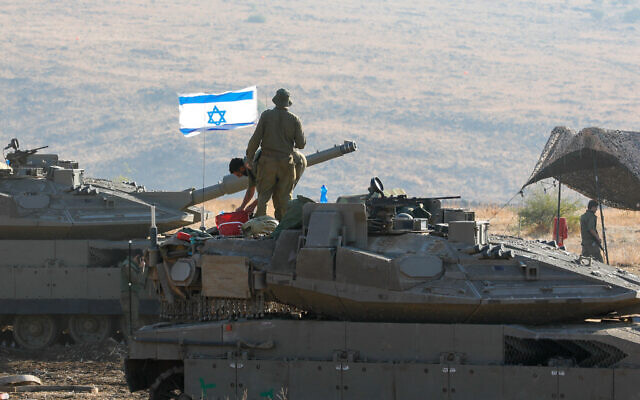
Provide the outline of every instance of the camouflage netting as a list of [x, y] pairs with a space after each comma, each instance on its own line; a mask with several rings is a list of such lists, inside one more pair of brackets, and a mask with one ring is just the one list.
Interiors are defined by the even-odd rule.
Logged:
[[640, 132], [619, 131], [596, 128], [586, 128], [578, 133], [564, 127], [555, 127], [528, 181], [523, 187], [546, 178], [554, 177], [563, 184], [590, 198], [597, 199], [594, 171], [597, 171], [599, 196], [603, 204], [622, 209], [640, 210]]

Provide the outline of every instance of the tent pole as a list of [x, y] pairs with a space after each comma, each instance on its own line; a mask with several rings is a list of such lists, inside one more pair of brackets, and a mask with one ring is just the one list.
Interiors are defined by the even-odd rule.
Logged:
[[595, 151], [592, 150], [593, 161], [594, 165], [594, 170], [595, 182], [597, 201], [599, 205], [603, 238], [605, 255], [607, 264], [609, 264], [608, 248], [607, 246], [606, 233], [602, 208], [602, 204], [600, 198], [597, 169], [597, 163], [596, 158]]
[[560, 230], [559, 232], [560, 226], [560, 218], [561, 198], [561, 183], [559, 179], [558, 180], [558, 195], [557, 210], [556, 231], [556, 243], [559, 247], [560, 246], [560, 242], [559, 237], [560, 239]]
[[521, 238], [521, 219], [522, 221], [521, 214], [522, 210], [524, 207], [523, 193], [522, 188], [521, 191], [519, 193], [521, 196], [520, 208], [518, 212], [518, 237]]

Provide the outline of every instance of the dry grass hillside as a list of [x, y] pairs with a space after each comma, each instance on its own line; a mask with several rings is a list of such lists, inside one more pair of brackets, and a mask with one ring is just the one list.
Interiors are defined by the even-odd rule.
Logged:
[[[640, 272], [640, 212], [606, 208], [604, 213], [610, 264], [634, 270], [636, 273]], [[490, 231], [497, 234], [518, 235], [519, 231], [517, 209], [511, 208], [500, 209], [494, 206], [489, 206], [476, 209], [476, 218], [490, 220]], [[573, 227], [569, 226], [568, 239], [564, 242], [568, 251], [579, 254], [581, 250], [579, 226]], [[527, 229], [520, 229], [520, 234], [523, 238], [553, 240], [552, 226], [549, 226], [548, 231], [541, 233], [537, 230]], [[598, 231], [602, 236], [599, 219]]]
[[[177, 93], [203, 91], [220, 92], [257, 84], [262, 108], [278, 87], [288, 87], [294, 95], [292, 110], [302, 118], [308, 140], [307, 153], [353, 138], [359, 144], [360, 152], [308, 170], [296, 191], [314, 196], [325, 183], [330, 194], [365, 191], [370, 175], [379, 175], [384, 182], [422, 196], [458, 193], [468, 199], [503, 202], [525, 181], [554, 125], [566, 125], [578, 130], [589, 125], [640, 131], [640, 51], [640, 7], [634, 1], [521, 1], [517, 2], [367, 1], [200, 1], [148, 0], [85, 2], [32, 0], [28, 2], [0, 1], [0, 145], [17, 136], [26, 148], [47, 145], [65, 158], [78, 160], [92, 177], [124, 176], [155, 189], [178, 190], [202, 185], [201, 138], [183, 139], [178, 130]], [[229, 158], [243, 154], [252, 129], [207, 134], [206, 182], [211, 185], [226, 173]]]

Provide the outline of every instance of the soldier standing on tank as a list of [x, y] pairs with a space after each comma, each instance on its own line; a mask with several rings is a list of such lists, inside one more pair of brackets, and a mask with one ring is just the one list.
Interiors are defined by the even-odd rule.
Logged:
[[597, 201], [593, 200], [590, 200], [586, 211], [580, 218], [581, 234], [581, 240], [582, 250], [581, 255], [587, 257], [591, 257], [603, 263], [603, 259], [600, 251], [601, 245], [601, 240], [597, 231], [597, 220], [596, 213], [599, 205]]
[[[286, 211], [288, 201], [291, 200], [292, 192], [296, 178], [296, 173], [294, 159], [294, 148], [303, 149], [306, 143], [300, 120], [297, 116], [287, 110], [292, 104], [289, 91], [279, 88], [272, 100], [276, 107], [262, 113], [253, 135], [250, 140], [246, 152], [246, 160], [254, 160], [257, 149], [261, 147], [262, 152], [257, 162], [256, 181], [256, 188], [258, 192], [258, 202], [255, 217], [266, 215], [266, 204], [272, 196], [275, 210], [275, 218], [281, 220]], [[246, 166], [250, 171], [253, 167], [252, 163], [247, 162]]]

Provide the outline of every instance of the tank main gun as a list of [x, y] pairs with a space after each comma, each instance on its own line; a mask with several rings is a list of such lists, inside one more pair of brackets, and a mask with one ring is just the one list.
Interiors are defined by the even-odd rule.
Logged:
[[[200, 204], [207, 201], [227, 195], [233, 194], [247, 189], [248, 185], [248, 178], [245, 176], [239, 178], [232, 174], [223, 177], [221, 181], [216, 184], [208, 186], [203, 189], [197, 189], [193, 188], [178, 192], [146, 192], [136, 193], [135, 196], [146, 202], [153, 204], [153, 203], [177, 209], [184, 210], [192, 206]], [[327, 149], [306, 155], [307, 163], [307, 167], [325, 162], [358, 150], [355, 142], [351, 141], [344, 141], [343, 145], [335, 145]]]
[[355, 151], [357, 150], [357, 146], [355, 142], [351, 141], [344, 141], [343, 145], [335, 145], [332, 147], [306, 156], [307, 160], [307, 166], [312, 166], [341, 156]]

